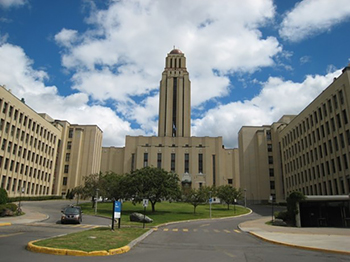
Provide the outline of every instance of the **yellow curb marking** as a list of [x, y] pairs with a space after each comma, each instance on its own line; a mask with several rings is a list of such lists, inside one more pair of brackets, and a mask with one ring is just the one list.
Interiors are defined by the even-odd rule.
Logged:
[[166, 232], [170, 230], [168, 228], [164, 228], [163, 231], [167, 231]]
[[229, 233], [230, 233], [232, 232], [228, 230], [224, 230], [224, 232]]
[[189, 230], [187, 229], [183, 229], [183, 232], [189, 232]]
[[234, 230], [235, 232], [240, 234], [241, 232], [242, 231], [236, 230]]
[[11, 223], [0, 223], [0, 226], [11, 226], [13, 224]]
[[178, 232], [178, 229], [174, 229], [171, 231], [175, 232]]

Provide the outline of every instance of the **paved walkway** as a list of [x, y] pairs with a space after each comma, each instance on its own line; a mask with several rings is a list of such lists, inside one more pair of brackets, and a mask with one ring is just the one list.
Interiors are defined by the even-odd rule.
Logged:
[[260, 238], [273, 243], [296, 247], [305, 249], [341, 253], [350, 255], [350, 228], [302, 228], [286, 227], [266, 225], [266, 221], [271, 221], [271, 216], [267, 217], [263, 217], [257, 220], [249, 221], [241, 223], [238, 227], [243, 231], [248, 232], [253, 235]]
[[[350, 228], [298, 228], [274, 226], [264, 224], [272, 219], [270, 217], [263, 217], [259, 219], [241, 223], [239, 227], [242, 231], [247, 232], [266, 241], [274, 243], [306, 249], [340, 253], [350, 255]], [[45, 220], [49, 217], [44, 214], [33, 211], [29, 209], [23, 208], [25, 215], [17, 217], [10, 217], [0, 218], [0, 226], [5, 226], [19, 224], [26, 224]]]

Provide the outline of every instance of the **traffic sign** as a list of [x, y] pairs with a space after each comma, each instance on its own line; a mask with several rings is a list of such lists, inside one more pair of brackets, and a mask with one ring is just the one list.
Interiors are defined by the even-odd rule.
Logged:
[[148, 205], [149, 200], [147, 199], [143, 199], [143, 207], [147, 207]]

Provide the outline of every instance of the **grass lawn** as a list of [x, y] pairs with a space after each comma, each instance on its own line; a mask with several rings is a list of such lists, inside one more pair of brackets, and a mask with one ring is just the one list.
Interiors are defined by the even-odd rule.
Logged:
[[[150, 204], [146, 209], [146, 215], [153, 219], [153, 223], [147, 224], [145, 225], [148, 227], [156, 226], [160, 224], [176, 221], [210, 218], [210, 209], [209, 204], [197, 206], [195, 215], [194, 213], [192, 204], [177, 202], [170, 203], [168, 202], [161, 202], [156, 204], [155, 208], [155, 212], [152, 212]], [[241, 206], [237, 206], [230, 205], [230, 210], [227, 209], [227, 205], [217, 204], [211, 204], [211, 210], [212, 218], [217, 218], [234, 216], [248, 213], [249, 210]], [[142, 224], [129, 221], [129, 215], [134, 212], [145, 213], [141, 203], [134, 205], [128, 201], [122, 204], [121, 225], [142, 225]], [[99, 202], [97, 206], [98, 215], [112, 218], [113, 204], [111, 203], [103, 203]], [[91, 203], [85, 203], [80, 205], [84, 213], [85, 214], [94, 215], [94, 210]]]
[[34, 243], [36, 246], [40, 246], [47, 247], [64, 249], [86, 251], [86, 252], [106, 250], [122, 247], [126, 245], [147, 231], [149, 229], [137, 228], [122, 228], [115, 231], [111, 231], [110, 228], [97, 228], [89, 230], [71, 234], [54, 238], [39, 241]]
[[[143, 229], [143, 223], [129, 222], [129, 215], [134, 212], [143, 213], [144, 209], [141, 204], [134, 205], [130, 202], [124, 202], [122, 206], [121, 227], [119, 230], [116, 222], [115, 227], [115, 231], [111, 231], [110, 228], [98, 228], [45, 240], [34, 242], [38, 246], [86, 251], [88, 252], [93, 251], [113, 249], [123, 247], [146, 232], [151, 227], [169, 222], [199, 219], [205, 219], [210, 218], [210, 209], [209, 205], [203, 205], [197, 206], [196, 213], [193, 212], [193, 206], [187, 203], [173, 203], [165, 202], [157, 203], [155, 207], [156, 211], [152, 213], [150, 205], [146, 210], [146, 215], [153, 219], [153, 223], [147, 224], [145, 229]], [[249, 210], [241, 206], [230, 206], [229, 211], [226, 205], [218, 204], [212, 204], [211, 209], [212, 218], [229, 217], [248, 213]], [[97, 207], [98, 215], [112, 218], [113, 203], [99, 203]], [[91, 203], [85, 203], [80, 205], [85, 214], [95, 215]]]

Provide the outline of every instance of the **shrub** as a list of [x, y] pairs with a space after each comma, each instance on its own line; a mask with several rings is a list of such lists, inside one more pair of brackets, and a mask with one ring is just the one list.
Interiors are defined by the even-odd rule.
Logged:
[[0, 204], [6, 204], [8, 202], [8, 198], [7, 191], [5, 189], [1, 188], [0, 189]]
[[281, 219], [286, 222], [288, 219], [288, 215], [287, 210], [283, 210], [285, 211], [276, 212], [275, 214], [275, 218], [280, 219]]
[[301, 201], [305, 199], [305, 197], [302, 192], [296, 191], [294, 192], [292, 192], [287, 198], [287, 219], [291, 221], [293, 221], [292, 222], [294, 226], [296, 222], [295, 217], [298, 213], [297, 207], [296, 203]]

